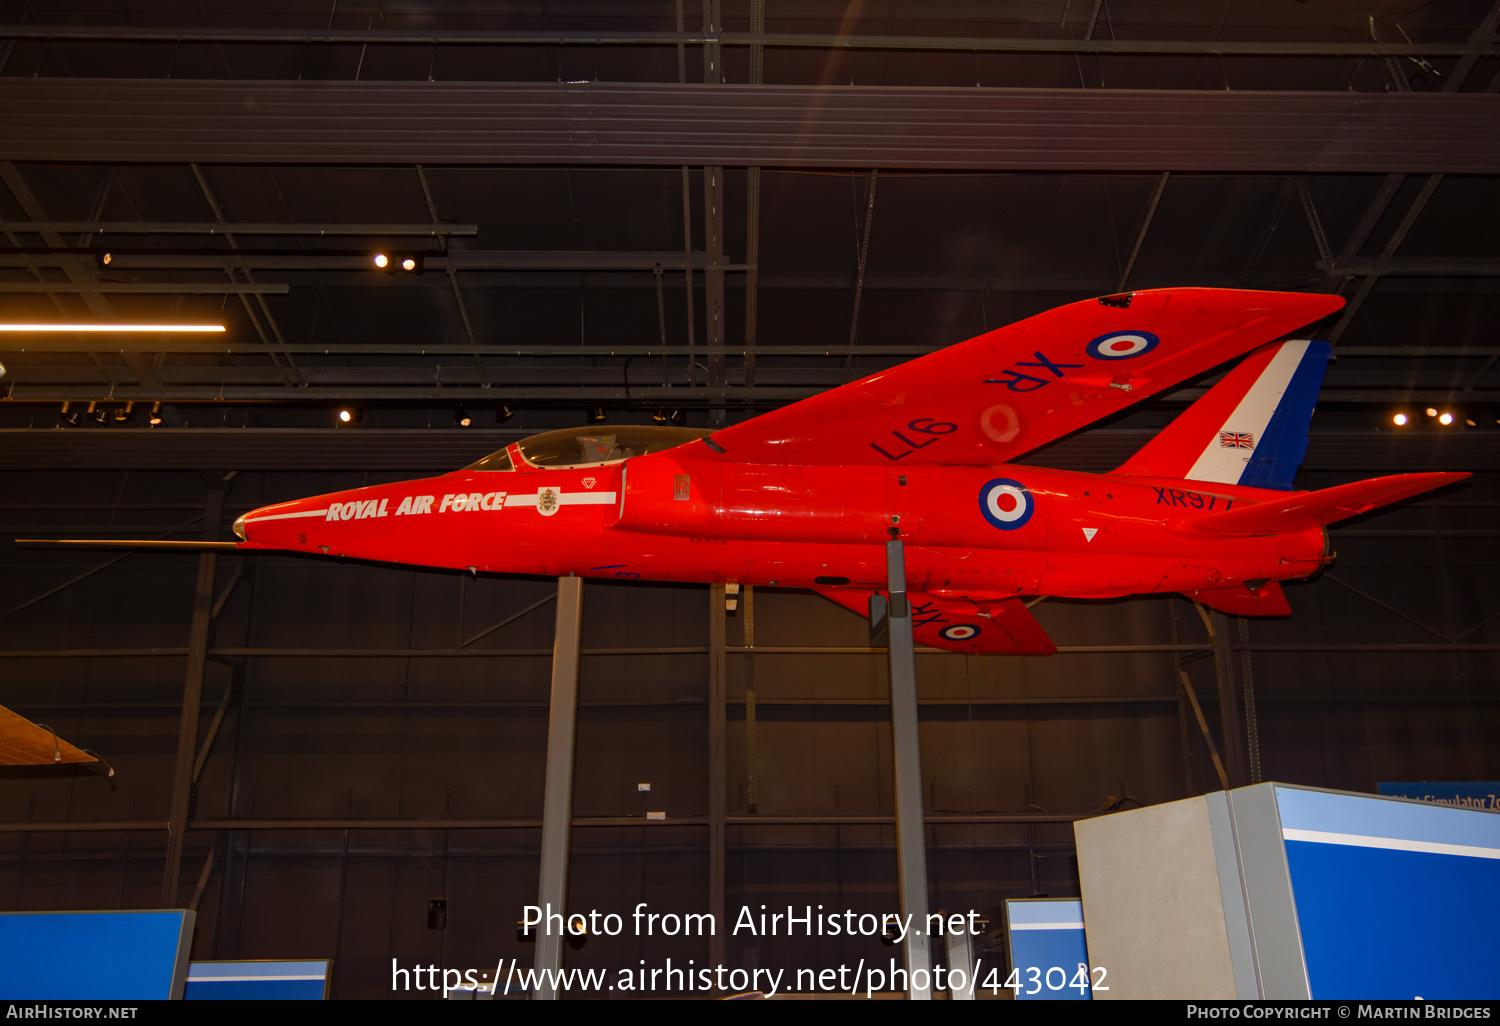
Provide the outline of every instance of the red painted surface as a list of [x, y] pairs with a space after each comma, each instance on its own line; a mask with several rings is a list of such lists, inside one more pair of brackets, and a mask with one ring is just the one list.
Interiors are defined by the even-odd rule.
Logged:
[[[258, 509], [242, 518], [243, 546], [478, 571], [814, 588], [858, 612], [885, 585], [885, 541], [904, 539], [917, 641], [950, 649], [983, 652], [1046, 652], [1054, 650], [1019, 598], [1040, 595], [1086, 598], [1183, 591], [1215, 606], [1249, 614], [1285, 613], [1277, 582], [1308, 577], [1328, 561], [1324, 527], [1369, 496], [1375, 506], [1467, 475], [1408, 475], [1335, 502], [1295, 501], [1309, 495], [1162, 478], [1086, 474], [1010, 464], [1005, 461], [1268, 342], [1342, 306], [1338, 297], [1189, 289], [1135, 293], [1128, 308], [1089, 300], [1060, 308], [666, 451], [575, 467], [459, 471], [433, 478], [339, 492]], [[1111, 331], [1157, 338], [1121, 358]], [[1253, 519], [1225, 515], [1261, 504], [1277, 511]]]

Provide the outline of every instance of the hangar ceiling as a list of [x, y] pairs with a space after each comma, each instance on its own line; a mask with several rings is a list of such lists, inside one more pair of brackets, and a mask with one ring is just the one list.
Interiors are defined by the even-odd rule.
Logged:
[[[1339, 342], [1318, 430], [1365, 430], [1400, 401], [1494, 404], [1499, 145], [1495, 13], [1487, 3], [1175, 4], [1094, 3], [636, 3], [165, 5], [7, 2], [0, 51], [0, 300], [12, 320], [221, 321], [224, 336], [7, 336], [0, 459], [24, 460], [14, 428], [54, 427], [61, 402], [137, 407], [105, 430], [144, 428], [148, 406], [163, 403], [167, 428], [328, 429], [337, 403], [363, 403], [361, 430], [452, 429], [457, 406], [476, 407], [476, 427], [523, 432], [578, 422], [595, 407], [626, 423], [677, 410], [693, 424], [734, 421], [1064, 302], [1121, 289], [1190, 285], [1342, 291], [1351, 304], [1320, 333]], [[380, 251], [422, 257], [421, 275], [380, 273], [370, 259]], [[69, 440], [80, 454], [126, 441]], [[155, 442], [164, 459], [188, 440]]]
[[[1163, 801], [1221, 787], [1203, 734], [1218, 735], [1232, 775], [1365, 790], [1381, 779], [1487, 779], [1496, 769], [1496, 478], [1500, 465], [1500, 97], [1500, 5], [1487, 0], [900, 2], [459, 2], [105, 3], [0, 1], [0, 321], [223, 322], [224, 335], [0, 333], [0, 496], [5, 536], [219, 537], [237, 513], [267, 502], [462, 465], [522, 435], [588, 421], [731, 423], [1060, 304], [1121, 290], [1190, 285], [1339, 292], [1349, 305], [1311, 332], [1336, 344], [1299, 487], [1417, 469], [1478, 471], [1470, 485], [1336, 528], [1336, 570], [1291, 592], [1290, 620], [1205, 623], [1181, 598], [1038, 605], [1059, 656], [998, 661], [929, 652], [918, 659], [934, 906], [991, 908], [1001, 896], [1075, 893], [1069, 823], [1106, 807]], [[335, 995], [383, 997], [391, 957], [469, 967], [530, 952], [492, 912], [534, 899], [551, 582], [267, 556], [205, 564], [189, 555], [4, 550], [0, 699], [118, 765], [118, 790], [93, 777], [0, 777], [0, 901], [7, 908], [149, 907], [163, 901], [163, 857], [201, 919], [194, 957], [335, 956]], [[727, 901], [803, 901], [812, 890], [879, 912], [894, 893], [884, 663], [858, 620], [811, 594], [763, 589], [734, 619], [702, 588], [589, 583], [573, 883], [586, 902], [691, 906], [714, 885]], [[1109, 471], [1212, 381], [1212, 375], [1026, 458], [1050, 466]], [[726, 821], [708, 822], [709, 679], [727, 688]], [[597, 937], [569, 965], [703, 956], [681, 939], [624, 948]], [[176, 766], [185, 662], [203, 690], [197, 765]], [[830, 950], [736, 944], [718, 953], [735, 964], [812, 963]], [[1392, 410], [1460, 411], [1453, 429], [1391, 426]], [[669, 824], [646, 829], [636, 780], [652, 780]], [[377, 271], [375, 253], [421, 258], [421, 274]], [[450, 929], [425, 929], [427, 901], [449, 898]], [[1186, 670], [1211, 728], [1200, 730], [1181, 680]], [[60, 427], [62, 404], [104, 415]]]

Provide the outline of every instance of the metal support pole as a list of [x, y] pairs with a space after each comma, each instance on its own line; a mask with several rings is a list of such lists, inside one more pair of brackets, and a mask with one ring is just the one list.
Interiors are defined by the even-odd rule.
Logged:
[[1115, 291], [1123, 293], [1148, 233], [1170, 176], [1170, 172], [1162, 172], [1157, 179], [1129, 256], [1121, 272]]
[[[724, 224], [724, 172], [722, 167], [704, 167], [705, 239], [705, 316], [708, 380], [709, 388], [722, 389], [726, 383], [726, 363], [724, 354], [713, 350], [726, 344]], [[711, 427], [723, 427], [727, 422], [725, 409], [721, 406], [710, 409], [709, 422]]]
[[[168, 823], [168, 838], [161, 907], [176, 908], [184, 838], [191, 811], [194, 769], [197, 753], [202, 689], [208, 649], [217, 552], [208, 551], [200, 553], [190, 631], [181, 715]], [[209, 490], [206, 507], [204, 540], [217, 540], [223, 510], [224, 488]]]
[[725, 865], [726, 833], [725, 828], [727, 769], [726, 742], [727, 728], [726, 705], [726, 635], [725, 588], [721, 583], [710, 586], [709, 735], [708, 800], [709, 836], [709, 910], [716, 927], [709, 940], [709, 968], [725, 965]]
[[972, 948], [973, 940], [967, 928], [957, 931], [950, 931], [945, 934], [946, 948], [946, 965], [949, 982], [949, 996], [951, 1000], [975, 1000], [975, 989], [966, 985], [960, 986], [953, 983], [955, 973], [961, 974], [961, 978], [966, 984], [971, 981], [974, 969]]
[[1231, 647], [1228, 615], [1214, 610], [1210, 615], [1214, 657], [1214, 668], [1218, 691], [1225, 764], [1230, 787], [1241, 787], [1248, 783], [1246, 764], [1246, 750], [1238, 689]]
[[[538, 903], [546, 916], [550, 912], [566, 917], [567, 881], [569, 864], [572, 792], [581, 645], [582, 578], [570, 577], [558, 578], [557, 607], [545, 782]], [[564, 937], [544, 927], [537, 939], [535, 968], [542, 973], [561, 970]], [[551, 980], [538, 980], [533, 999], [557, 1000], [557, 991]]]
[[[908, 1000], [931, 1000], [929, 938], [925, 935], [928, 904], [917, 702], [915, 684], [914, 647], [910, 606], [906, 595], [904, 547], [900, 540], [887, 542], [888, 588], [890, 597], [888, 650], [890, 673], [896, 836], [898, 863], [900, 912], [910, 926], [904, 948]], [[920, 971], [925, 986], [916, 986], [916, 977]]]

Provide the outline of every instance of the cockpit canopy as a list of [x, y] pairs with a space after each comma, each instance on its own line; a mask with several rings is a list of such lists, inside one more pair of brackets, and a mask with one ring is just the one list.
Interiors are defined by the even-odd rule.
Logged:
[[[620, 461], [632, 457], [666, 450], [706, 436], [711, 433], [708, 429], [656, 426], [599, 426], [563, 429], [532, 436], [517, 443], [526, 464], [552, 469], [589, 466]], [[508, 449], [502, 449], [464, 469], [474, 471], [500, 471], [514, 469]]]

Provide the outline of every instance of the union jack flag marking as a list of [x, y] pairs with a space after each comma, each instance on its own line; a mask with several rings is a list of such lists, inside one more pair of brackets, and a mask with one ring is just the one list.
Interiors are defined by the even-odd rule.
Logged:
[[1254, 449], [1254, 437], [1252, 433], [1240, 432], [1221, 431], [1219, 437], [1219, 443], [1221, 447], [1231, 448]]

